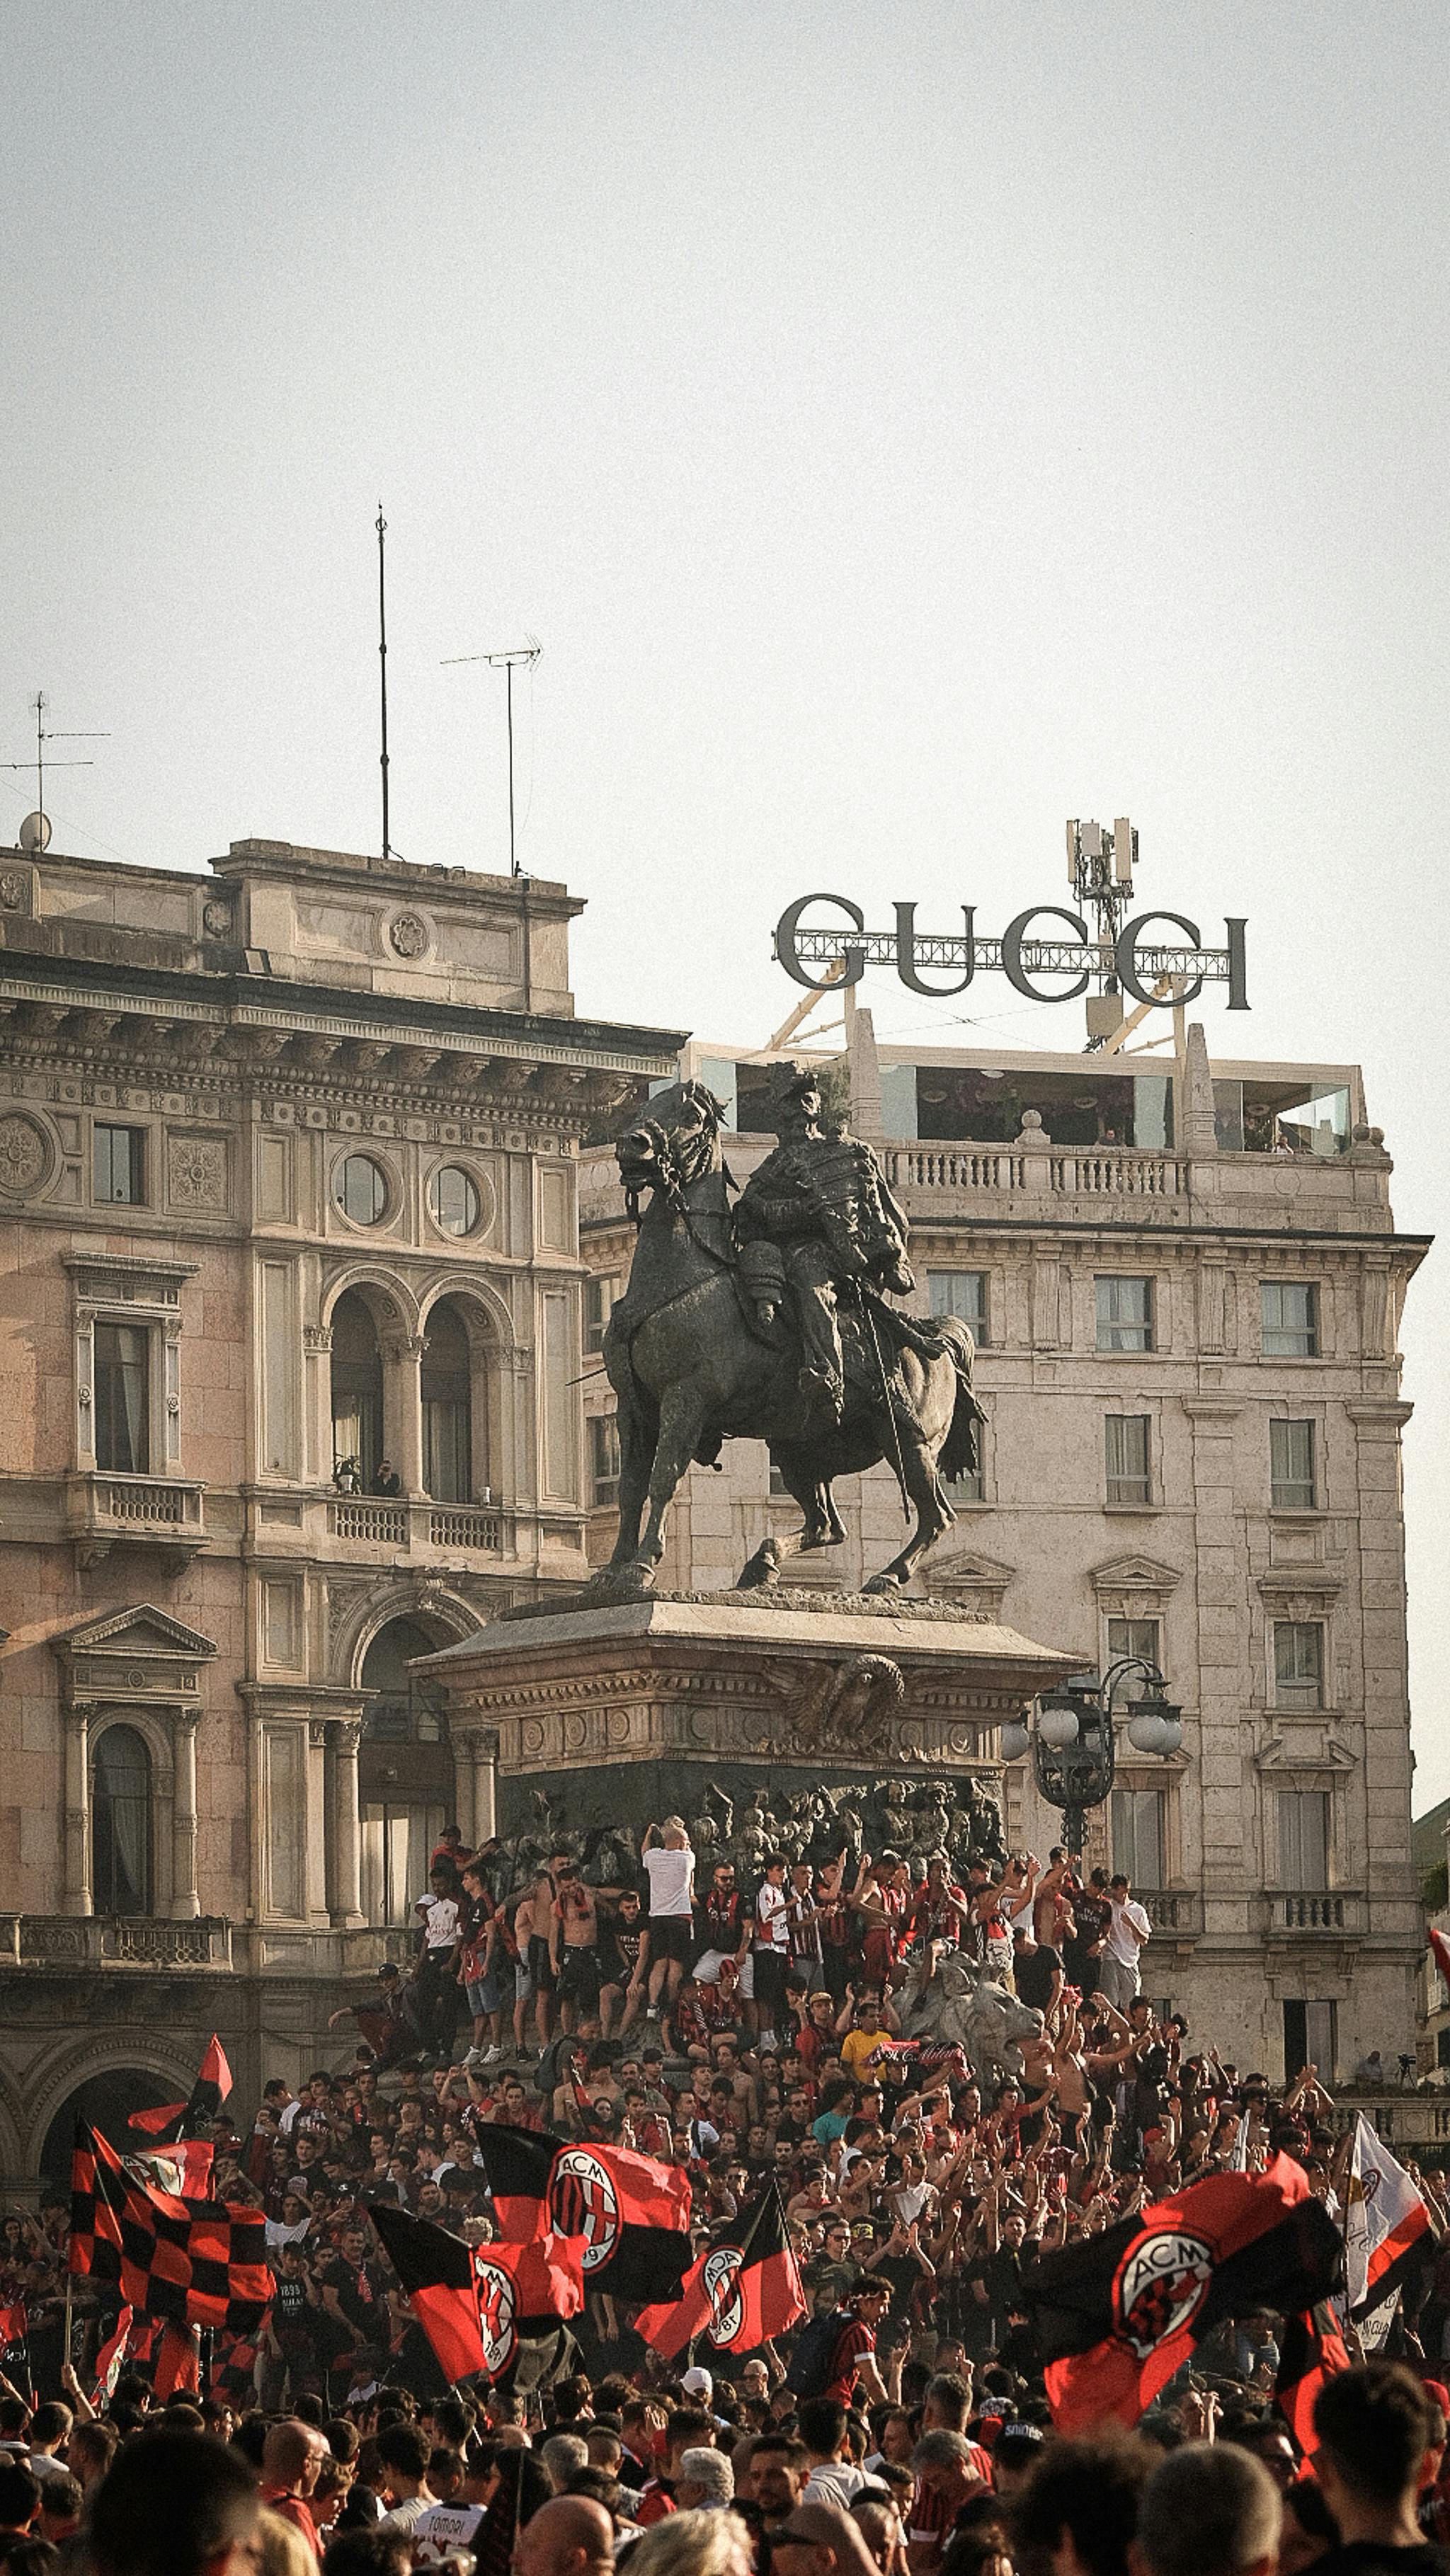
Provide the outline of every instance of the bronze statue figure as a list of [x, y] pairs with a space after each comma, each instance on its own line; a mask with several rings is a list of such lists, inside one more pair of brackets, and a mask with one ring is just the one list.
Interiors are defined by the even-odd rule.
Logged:
[[618, 1544], [596, 1588], [649, 1583], [662, 1552], [665, 1515], [691, 1460], [714, 1465], [726, 1437], [762, 1439], [804, 1516], [795, 1551], [840, 1545], [845, 1534], [832, 1497], [833, 1478], [888, 1462], [915, 1522], [907, 1543], [866, 1589], [898, 1588], [955, 1518], [942, 1483], [975, 1465], [980, 1410], [972, 1390], [973, 1336], [957, 1318], [910, 1318], [884, 1301], [910, 1292], [905, 1222], [870, 1146], [823, 1122], [815, 1078], [791, 1068], [781, 1105], [782, 1142], [753, 1176], [732, 1213], [719, 1142], [720, 1105], [700, 1082], [681, 1082], [652, 1097], [615, 1146], [626, 1201], [640, 1228], [628, 1288], [611, 1312], [602, 1355], [617, 1398], [621, 1460]]

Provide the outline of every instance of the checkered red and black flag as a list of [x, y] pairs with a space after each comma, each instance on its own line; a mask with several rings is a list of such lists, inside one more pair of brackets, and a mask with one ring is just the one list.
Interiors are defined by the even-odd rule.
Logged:
[[273, 2283], [267, 2257], [263, 2211], [204, 2199], [180, 2198], [130, 2176], [115, 2150], [89, 2126], [78, 2122], [73, 2162], [69, 2269], [75, 2274], [118, 2285], [122, 2300], [141, 2313], [174, 2323], [252, 2332], [259, 2326], [271, 2302]]

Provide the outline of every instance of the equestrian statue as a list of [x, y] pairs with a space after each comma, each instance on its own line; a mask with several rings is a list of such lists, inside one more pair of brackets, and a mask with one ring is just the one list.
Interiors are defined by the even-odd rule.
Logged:
[[628, 1288], [611, 1310], [602, 1353], [617, 1399], [621, 1457], [618, 1544], [594, 1586], [604, 1592], [648, 1585], [662, 1553], [665, 1515], [692, 1460], [714, 1466], [726, 1438], [760, 1439], [805, 1517], [786, 1554], [840, 1545], [846, 1536], [832, 1496], [833, 1479], [887, 1462], [915, 1524], [902, 1550], [865, 1588], [898, 1589], [955, 1518], [943, 1482], [975, 1467], [981, 1410], [972, 1391], [973, 1337], [957, 1318], [909, 1316], [886, 1301], [912, 1293], [905, 1221], [873, 1148], [824, 1115], [818, 1079], [809, 1068], [787, 1066], [776, 1100], [779, 1142], [737, 1197], [720, 1149], [721, 1105], [701, 1082], [681, 1081], [654, 1095], [615, 1143], [619, 1173], [638, 1235]]

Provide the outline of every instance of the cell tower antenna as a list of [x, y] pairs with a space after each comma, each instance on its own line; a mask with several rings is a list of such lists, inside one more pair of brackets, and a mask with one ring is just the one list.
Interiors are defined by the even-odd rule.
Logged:
[[1123, 1016], [1113, 951], [1133, 901], [1133, 874], [1138, 855], [1138, 834], [1127, 817], [1120, 817], [1110, 830], [1094, 821], [1067, 820], [1066, 833], [1069, 882], [1079, 905], [1095, 911], [1099, 954], [1097, 1005], [1088, 1004], [1089, 1052], [1101, 1048]]
[[[46, 745], [56, 740], [110, 739], [109, 732], [53, 731], [44, 725], [47, 706], [43, 691], [37, 690], [32, 706], [36, 721], [36, 742], [34, 754], [22, 760], [8, 760], [0, 763], [7, 770], [20, 770], [34, 766], [37, 780], [37, 829], [42, 831], [48, 822], [44, 812], [44, 779], [46, 767]], [[50, 769], [95, 765], [88, 756], [49, 762]]]
[[382, 856], [385, 862], [392, 857], [389, 821], [389, 764], [387, 722], [385, 551], [386, 522], [380, 500], [377, 519], [380, 682], [380, 726], [381, 744], [380, 757], [382, 824]]
[[523, 647], [458, 657], [444, 657], [442, 667], [482, 663], [495, 667], [504, 667], [506, 675], [506, 700], [510, 874], [516, 877], [521, 873], [516, 855], [514, 737], [513, 710], [513, 675], [516, 667], [531, 667], [540, 657], [542, 647], [536, 639], [530, 637]]

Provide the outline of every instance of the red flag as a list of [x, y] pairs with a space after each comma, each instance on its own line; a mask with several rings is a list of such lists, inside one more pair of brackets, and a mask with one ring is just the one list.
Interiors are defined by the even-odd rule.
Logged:
[[510, 2368], [529, 2329], [579, 2313], [583, 2303], [577, 2248], [549, 2235], [521, 2244], [492, 2243], [474, 2248], [445, 2228], [380, 2202], [370, 2210], [375, 2229], [442, 2368], [454, 2380], [483, 2372], [495, 2379]]
[[1314, 2403], [1326, 2379], [1351, 2366], [1332, 2305], [1325, 2301], [1285, 2319], [1276, 2384], [1276, 2400], [1306, 2461], [1311, 2463], [1317, 2447], [1313, 2421]]
[[232, 2091], [232, 2074], [218, 2035], [211, 2034], [192, 2092], [187, 2102], [170, 2104], [130, 2114], [129, 2124], [159, 2138], [174, 2123], [180, 2123], [179, 2136], [192, 2137], [200, 2125], [216, 2118], [222, 2105]]
[[187, 2106], [183, 2101], [133, 2112], [129, 2115], [128, 2124], [150, 2135], [159, 2136], [183, 2115]]
[[689, 2259], [690, 2185], [684, 2170], [599, 2141], [569, 2143], [547, 2133], [535, 2133], [483, 2122], [474, 2133], [488, 2177], [500, 2238], [518, 2243], [545, 2233], [582, 2239], [580, 2261], [586, 2288], [601, 2287], [625, 2301], [672, 2302], [679, 2297]]
[[718, 2349], [747, 2354], [784, 2331], [806, 2313], [806, 2304], [789, 2239], [778, 2186], [773, 2176], [741, 2217], [722, 2229], [689, 2270], [679, 2299], [642, 2310], [635, 2320], [637, 2332], [667, 2359], [673, 2359], [697, 2336], [705, 2334]]
[[121, 2308], [111, 2335], [103, 2342], [97, 2355], [97, 2379], [91, 2402], [97, 2409], [113, 2395], [126, 2354], [133, 2323], [133, 2309], [128, 2305]]
[[195, 2327], [181, 2327], [169, 2322], [164, 2326], [154, 2368], [154, 2393], [157, 2401], [163, 2401], [179, 2390], [200, 2391], [199, 2336]]
[[126, 2171], [139, 2181], [182, 2198], [210, 2198], [215, 2148], [210, 2141], [182, 2140], [159, 2149], [134, 2153], [124, 2159]]
[[1340, 2281], [1344, 2243], [1300, 2167], [1281, 2153], [1262, 2174], [1223, 2173], [1193, 2184], [1105, 2231], [1036, 2258], [1023, 2284], [1056, 2426], [1071, 2435], [1112, 2416], [1131, 2425], [1190, 2357], [1195, 2345], [1223, 2320], [1262, 2306], [1290, 2314], [1331, 2296]]

